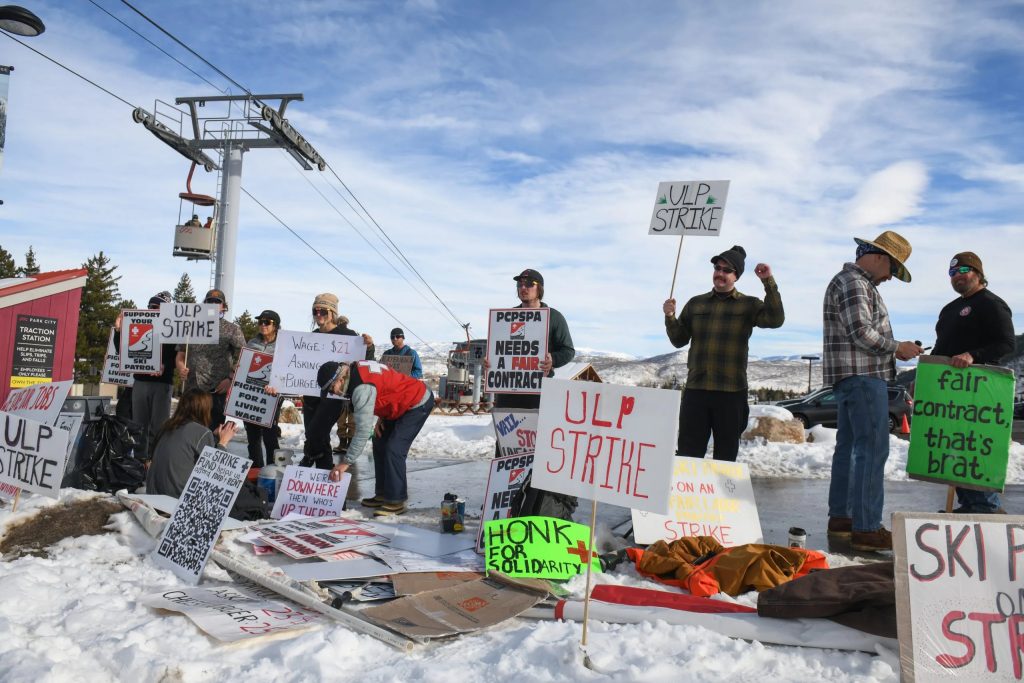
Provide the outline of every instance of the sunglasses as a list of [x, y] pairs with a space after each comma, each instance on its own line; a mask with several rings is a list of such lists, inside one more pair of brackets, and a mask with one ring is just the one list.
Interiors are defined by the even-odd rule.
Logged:
[[393, 335], [392, 334], [391, 339], [404, 339], [404, 335]]
[[257, 321], [259, 325], [270, 325], [274, 324], [274, 321], [270, 319], [260, 319]]
[[714, 265], [714, 272], [721, 272], [727, 274], [732, 274], [736, 272], [736, 270], [732, 268], [724, 266]]
[[537, 285], [539, 283], [535, 280], [525, 279], [518, 279], [517, 282], [517, 288], [530, 288]]
[[329, 309], [323, 308], [313, 308], [312, 311], [313, 316], [326, 316], [330, 313]]
[[223, 300], [219, 298], [213, 297], [209, 297], [204, 300], [204, 303], [210, 304], [211, 303], [218, 304], [222, 304]]
[[961, 266], [957, 267], [951, 267], [948, 272], [949, 277], [953, 277], [957, 274], [965, 274], [971, 272], [972, 268], [969, 266]]

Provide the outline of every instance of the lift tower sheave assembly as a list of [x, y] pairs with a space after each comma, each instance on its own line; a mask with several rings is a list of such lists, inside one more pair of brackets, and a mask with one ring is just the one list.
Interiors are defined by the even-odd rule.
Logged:
[[[327, 163], [312, 146], [284, 117], [288, 104], [293, 101], [303, 101], [303, 94], [247, 94], [176, 98], [173, 105], [157, 100], [152, 114], [139, 107], [133, 111], [133, 120], [143, 125], [159, 139], [190, 161], [201, 166], [207, 171], [220, 171], [221, 180], [215, 227], [214, 287], [222, 290], [229, 301], [233, 300], [243, 153], [256, 148], [283, 148], [306, 170], [326, 170]], [[207, 105], [220, 105], [227, 110], [219, 115], [205, 115]], [[220, 164], [207, 154], [208, 150], [220, 156]], [[267, 102], [277, 102], [277, 107], [272, 106]]]

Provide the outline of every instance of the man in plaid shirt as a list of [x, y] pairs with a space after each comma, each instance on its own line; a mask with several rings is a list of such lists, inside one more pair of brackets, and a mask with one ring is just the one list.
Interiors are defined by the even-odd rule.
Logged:
[[887, 382], [895, 378], [895, 359], [908, 360], [921, 354], [921, 346], [911, 341], [898, 342], [894, 338], [886, 307], [876, 286], [894, 277], [910, 283], [911, 277], [904, 264], [912, 252], [909, 242], [897, 233], [887, 230], [872, 242], [856, 238], [856, 262], [846, 263], [826, 288], [823, 306], [823, 384], [832, 385], [838, 409], [838, 427], [831, 471], [828, 536], [850, 537], [852, 548], [859, 550], [892, 550], [892, 534], [882, 525], [884, 469], [889, 453], [888, 402]]
[[690, 343], [687, 364], [688, 372], [679, 418], [678, 455], [704, 458], [709, 438], [714, 433], [714, 459], [736, 461], [739, 438], [746, 426], [749, 415], [746, 375], [749, 339], [754, 327], [777, 328], [784, 323], [784, 311], [779, 292], [768, 265], [760, 262], [754, 272], [762, 281], [765, 291], [765, 300], [741, 294], [734, 285], [744, 270], [746, 250], [737, 245], [713, 258], [713, 291], [690, 298], [679, 316], [675, 318], [676, 300], [670, 297], [663, 305], [667, 336], [676, 349]]

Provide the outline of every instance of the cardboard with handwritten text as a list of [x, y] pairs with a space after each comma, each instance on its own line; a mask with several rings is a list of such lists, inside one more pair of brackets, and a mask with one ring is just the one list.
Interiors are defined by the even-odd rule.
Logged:
[[361, 336], [340, 335], [280, 330], [277, 339], [269, 386], [286, 395], [305, 395], [320, 396], [320, 389], [316, 382], [318, 370], [323, 363], [330, 361], [345, 363], [365, 359], [366, 347]]
[[497, 571], [510, 577], [566, 580], [586, 572], [589, 561], [593, 572], [601, 572], [601, 566], [596, 552], [590, 552], [589, 547], [591, 529], [585, 525], [553, 518], [531, 516], [500, 520], [488, 521], [483, 524], [483, 534], [485, 550], [485, 563], [488, 571]]
[[339, 481], [330, 481], [330, 470], [288, 465], [285, 470], [280, 490], [277, 495], [271, 517], [277, 519], [294, 514], [306, 517], [335, 517], [343, 511], [346, 492], [348, 491], [351, 474], [347, 471]]

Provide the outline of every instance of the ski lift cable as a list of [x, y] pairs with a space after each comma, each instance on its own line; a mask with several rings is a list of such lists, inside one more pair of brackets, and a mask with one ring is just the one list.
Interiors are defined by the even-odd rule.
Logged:
[[201, 55], [149, 17], [126, 0], [121, 0], [121, 2], [157, 29], [197, 58], [241, 90], [251, 96], [252, 92], [236, 81], [223, 71], [210, 62]]
[[[330, 164], [326, 166], [349, 194], [398, 253], [396, 254], [427, 288], [430, 292], [441, 304], [453, 319], [461, 326], [466, 326], [429, 284], [419, 271], [412, 264], [409, 260], [353, 192], [344, 182]], [[248, 95], [252, 96], [252, 92], [243, 86], [168, 31], [155, 21], [139, 10], [126, 0], [120, 1], [148, 22], [214, 70]]]
[[370, 219], [380, 232], [387, 240], [398, 252], [404, 262], [411, 271], [416, 274], [419, 279], [442, 305], [459, 325], [464, 327], [466, 325], [455, 314], [444, 301], [429, 284], [419, 271], [413, 265], [397, 245], [393, 241], [388, 234], [336, 172], [328, 162], [327, 167], [338, 181], [352, 197], [366, 215]]
[[[301, 171], [297, 164], [293, 162], [291, 166], [302, 179], [309, 184], [312, 189], [343, 219], [378, 256], [400, 277], [427, 303], [443, 316], [445, 312], [440, 308], [409, 280], [387, 256], [380, 251], [350, 219], [310, 180], [309, 176]], [[282, 156], [288, 161], [293, 161], [282, 149]]]
[[371, 296], [368, 292], [360, 287], [347, 275], [327, 257], [310, 244], [287, 223], [252, 195], [248, 189], [241, 187], [243, 193], [272, 218], [278, 222], [313, 253], [317, 255], [352, 286], [364, 296], [373, 301], [375, 305], [386, 313], [402, 327], [410, 332], [426, 346], [436, 353], [439, 352], [429, 342], [421, 337], [411, 328], [379, 301]]
[[92, 4], [111, 18], [119, 23], [166, 56], [218, 91], [226, 94], [230, 91], [226, 88], [222, 89], [200, 74], [186, 64], [175, 57], [127, 23], [93, 0], [87, 0]]
[[13, 40], [33, 52], [77, 77], [132, 108], [135, 109], [136, 105], [123, 98], [53, 58], [34, 48], [5, 31], [0, 31], [1, 34]]

